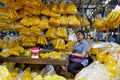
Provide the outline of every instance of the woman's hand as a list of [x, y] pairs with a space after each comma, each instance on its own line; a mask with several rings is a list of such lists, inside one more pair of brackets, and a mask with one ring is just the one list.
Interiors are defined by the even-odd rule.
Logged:
[[70, 51], [65, 53], [69, 54], [67, 55], [71, 55], [74, 54]]

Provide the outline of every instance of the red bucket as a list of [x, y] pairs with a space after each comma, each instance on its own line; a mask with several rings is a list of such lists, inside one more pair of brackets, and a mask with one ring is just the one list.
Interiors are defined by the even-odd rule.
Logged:
[[35, 48], [31, 48], [32, 54], [32, 56], [30, 57], [35, 58], [39, 58], [39, 54], [40, 50], [38, 47], [33, 47]]

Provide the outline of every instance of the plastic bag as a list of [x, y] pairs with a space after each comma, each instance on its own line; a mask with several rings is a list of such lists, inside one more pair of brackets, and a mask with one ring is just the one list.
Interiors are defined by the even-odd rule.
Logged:
[[50, 26], [48, 20], [41, 20], [37, 26], [38, 27], [41, 29], [46, 29], [50, 28]]
[[107, 71], [103, 64], [102, 64], [97, 61], [94, 62], [87, 67], [83, 69], [78, 73], [77, 74], [75, 77], [75, 80], [109, 80], [111, 75], [109, 71]]
[[11, 8], [15, 9], [16, 10], [21, 10], [19, 9], [23, 8], [24, 3], [23, 5], [22, 3], [21, 5], [20, 0], [14, 1], [15, 0], [10, 1], [12, 0], [1, 0], [1, 2], [7, 5]]
[[90, 24], [87, 18], [83, 18], [84, 27], [85, 26], [89, 26]]
[[45, 35], [45, 37], [50, 38], [56, 38], [56, 32], [55, 28], [52, 28], [48, 29], [48, 30]]
[[109, 59], [107, 54], [105, 53], [100, 53], [96, 55], [97, 60], [102, 63], [104, 63], [109, 62]]
[[119, 80], [120, 78], [120, 65], [118, 65], [117, 68], [117, 74], [114, 80]]
[[101, 31], [109, 29], [107, 27], [107, 25], [105, 21], [105, 20], [102, 19], [102, 18], [98, 18], [94, 21], [93, 26], [93, 27]]
[[106, 18], [106, 21], [110, 23], [110, 22], [114, 22], [117, 21], [117, 20], [120, 15], [120, 11], [118, 10], [114, 10], [116, 11], [111, 11]]
[[29, 67], [24, 70], [22, 80], [32, 80], [31, 69]]
[[77, 8], [75, 4], [66, 4], [65, 7], [65, 13], [68, 14], [77, 14], [78, 10], [77, 12]]
[[75, 16], [68, 16], [68, 21], [70, 26], [76, 27], [81, 26], [79, 19]]
[[37, 16], [33, 17], [30, 17], [29, 20], [30, 26], [38, 25], [38, 24], [40, 21], [39, 17]]
[[82, 17], [79, 15], [76, 16], [80, 23], [80, 26], [83, 26]]
[[41, 35], [41, 32], [40, 28], [39, 28], [35, 26], [31, 26], [33, 27], [29, 28], [31, 33], [32, 33], [36, 34], [32, 36], [38, 35]]
[[75, 36], [75, 31], [73, 29], [69, 29], [68, 32], [69, 32], [68, 39], [70, 41], [77, 41], [76, 34]]
[[28, 0], [22, 0], [21, 3], [28, 7], [41, 7], [42, 5], [42, 1], [40, 0], [32, 0], [26, 1]]
[[59, 11], [61, 14], [65, 14], [65, 3], [60, 3], [59, 6], [60, 11], [59, 9]]
[[63, 38], [67, 38], [67, 32], [66, 28], [57, 28], [56, 32], [56, 36], [59, 37]]
[[[107, 23], [106, 21], [107, 26], [107, 30], [117, 28], [119, 24], [119, 21], [114, 21], [116, 22]], [[110, 26], [110, 24], [111, 24], [111, 25]]]
[[55, 49], [60, 50], [64, 50], [65, 48], [65, 43], [63, 39], [57, 39], [57, 44], [55, 45]]
[[56, 46], [57, 45], [57, 41], [58, 37], [57, 39], [52, 39], [51, 42], [53, 46]]
[[66, 45], [66, 49], [70, 51], [72, 51], [74, 43], [74, 41], [69, 41]]
[[60, 26], [60, 19], [52, 18], [50, 18], [49, 23], [51, 25], [56, 26]]
[[[32, 43], [37, 42], [37, 38], [34, 36], [29, 36], [31, 37], [25, 36], [21, 36], [20, 35], [19, 40], [24, 43], [24, 42], [27, 43]], [[21, 39], [22, 40], [20, 40], [20, 39]]]
[[47, 65], [41, 70], [40, 74], [43, 78], [44, 77], [48, 75], [50, 75], [50, 76], [56, 73], [55, 72], [55, 71], [53, 66], [51, 65]]
[[67, 16], [62, 16], [60, 19], [60, 24], [63, 26], [67, 26], [68, 24], [68, 20]]
[[30, 18], [26, 17], [24, 18], [19, 22], [25, 26], [29, 26], [30, 24], [29, 23], [29, 19]]
[[32, 79], [35, 80], [43, 80], [42, 76], [40, 75], [39, 75], [34, 78]]
[[24, 0], [20, 1], [26, 6], [33, 7], [41, 7], [42, 5], [42, 1], [40, 0], [32, 0], [26, 1], [28, 0]]
[[43, 45], [47, 45], [48, 43], [45, 37], [44, 36], [40, 36], [39, 38], [38, 36], [37, 44]]
[[[110, 72], [113, 77], [116, 77], [117, 73], [118, 75], [117, 71], [118, 65], [118, 61], [113, 58], [113, 56], [109, 55], [105, 58], [107, 58], [105, 65], [105, 68]], [[105, 59], [104, 60], [105, 62]]]
[[41, 13], [41, 8], [39, 7], [40, 8], [36, 7], [31, 7], [25, 6], [24, 9], [26, 11], [33, 15], [40, 15]]
[[[45, 65], [45, 69], [44, 67], [41, 72], [40, 71], [40, 75], [43, 77], [44, 80], [67, 80], [65, 78], [56, 74], [55, 73], [54, 67], [51, 65], [47, 65], [46, 67]], [[38, 79], [39, 80], [42, 78]]]
[[64, 50], [65, 48], [65, 43], [63, 39], [59, 38], [55, 39], [54, 39], [51, 41], [54, 46], [55, 49], [60, 50]]
[[27, 47], [35, 47], [36, 45], [36, 43], [23, 43], [20, 45]]
[[49, 16], [50, 10], [50, 8], [49, 7], [44, 5], [42, 8], [41, 13], [42, 14], [46, 16]]
[[[65, 78], [56, 74], [55, 73], [52, 77], [52, 80], [67, 80]], [[50, 80], [51, 80], [51, 79], [50, 78]]]
[[35, 25], [38, 25], [40, 21], [41, 20], [37, 17], [27, 17], [23, 18], [20, 22], [22, 22], [20, 23], [27, 27]]
[[7, 68], [4, 66], [0, 66], [0, 80], [11, 80], [11, 75]]
[[23, 28], [24, 26], [20, 23], [14, 23], [16, 24], [12, 24], [14, 25], [12, 29], [17, 30], [19, 30]]
[[58, 13], [59, 13], [59, 9], [58, 5], [53, 5], [51, 8], [51, 12]]
[[0, 17], [0, 22], [5, 23], [11, 23], [11, 20], [9, 19], [10, 18], [4, 15], [3, 15], [1, 16]]
[[120, 24], [119, 20], [120, 21], [119, 17], [120, 15], [120, 11], [118, 10], [114, 10], [110, 12], [110, 15], [109, 13], [106, 19], [107, 27], [111, 29], [114, 28], [118, 28], [116, 27]]
[[55, 18], [60, 18], [61, 16], [62, 15], [57, 13], [51, 12], [50, 11], [49, 16]]
[[[11, 8], [4, 8], [4, 7], [0, 7], [0, 15], [5, 17], [4, 18], [2, 17], [1, 18], [3, 18], [3, 21], [1, 21], [2, 23], [4, 21], [6, 22], [7, 21], [8, 22], [11, 23], [19, 19], [19, 17], [17, 13], [14, 9], [11, 9]], [[5, 20], [4, 19], [5, 19]], [[7, 19], [7, 20], [6, 20]], [[6, 21], [5, 21], [6, 20]]]
[[18, 75], [17, 80], [33, 80], [32, 77], [31, 73], [31, 69], [32, 68], [28, 67], [23, 71], [21, 70]]
[[14, 42], [14, 39], [10, 39], [8, 42], [7, 47], [10, 49], [16, 46]]

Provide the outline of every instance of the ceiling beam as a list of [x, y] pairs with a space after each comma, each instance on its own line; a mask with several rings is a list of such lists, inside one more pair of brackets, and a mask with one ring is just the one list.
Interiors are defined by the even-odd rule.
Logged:
[[[117, 0], [111, 0], [107, 5], [103, 6], [100, 8], [98, 8], [100, 5], [95, 8], [92, 12], [93, 12], [92, 16], [94, 17], [98, 14], [101, 9], [103, 9], [103, 7], [105, 7], [109, 6], [110, 8], [110, 4], [111, 6], [113, 2], [114, 3], [116, 4]], [[114, 6], [115, 6], [115, 5], [114, 4]], [[102, 15], [103, 15], [103, 14], [102, 13]]]

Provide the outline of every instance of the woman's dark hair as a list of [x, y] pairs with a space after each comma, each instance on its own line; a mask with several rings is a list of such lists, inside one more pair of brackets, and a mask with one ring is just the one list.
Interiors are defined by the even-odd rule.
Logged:
[[85, 35], [83, 30], [79, 30], [75, 33], [78, 34], [76, 33], [81, 33], [84, 37]]
[[85, 35], [83, 30], [79, 30], [75, 33], [78, 34], [76, 33], [81, 33], [84, 37], [82, 38], [85, 38]]

